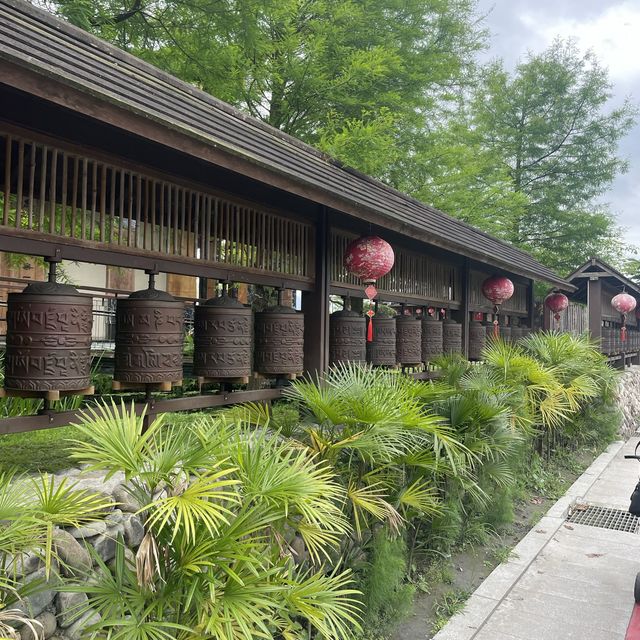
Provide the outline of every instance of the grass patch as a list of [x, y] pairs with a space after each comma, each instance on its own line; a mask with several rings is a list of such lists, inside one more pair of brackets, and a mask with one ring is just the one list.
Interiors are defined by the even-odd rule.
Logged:
[[16, 469], [21, 472], [29, 473], [38, 472], [57, 472], [75, 466], [70, 457], [69, 439], [78, 439], [77, 427], [73, 426], [68, 426], [23, 433], [0, 436], [0, 472]]
[[433, 609], [434, 619], [432, 626], [432, 630], [434, 634], [443, 628], [447, 623], [451, 617], [463, 610], [466, 602], [470, 596], [472, 592], [464, 590], [459, 589], [446, 592], [439, 601], [435, 604]]

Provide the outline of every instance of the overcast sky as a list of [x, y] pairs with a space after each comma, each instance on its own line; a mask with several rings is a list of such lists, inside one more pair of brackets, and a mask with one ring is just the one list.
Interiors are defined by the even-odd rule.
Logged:
[[[614, 86], [612, 103], [623, 100], [626, 96], [640, 104], [640, 0], [478, 0], [479, 12], [488, 13], [485, 24], [491, 31], [490, 49], [487, 54], [490, 58], [502, 57], [510, 69], [529, 51], [538, 52], [546, 48], [556, 36], [573, 37], [582, 50], [591, 49], [608, 69]], [[640, 136], [640, 125], [637, 125], [621, 144], [620, 153], [630, 161], [630, 171], [617, 179], [609, 193], [602, 199], [610, 204], [621, 226], [626, 228], [625, 241], [640, 246]]]

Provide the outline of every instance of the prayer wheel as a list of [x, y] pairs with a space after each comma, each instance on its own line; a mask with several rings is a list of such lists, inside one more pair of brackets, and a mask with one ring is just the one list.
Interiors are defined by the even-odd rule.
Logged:
[[396, 317], [385, 318], [376, 316], [372, 319], [373, 341], [366, 344], [367, 357], [367, 361], [374, 366], [395, 366], [396, 362]]
[[356, 312], [345, 309], [333, 313], [330, 317], [329, 354], [330, 364], [334, 365], [343, 362], [366, 363], [366, 319]]
[[87, 390], [91, 381], [92, 297], [80, 293], [72, 286], [51, 281], [30, 283], [21, 293], [8, 293], [7, 324], [4, 385], [7, 390], [40, 392], [61, 391], [73, 392]]
[[174, 382], [180, 382], [183, 376], [184, 308], [184, 304], [166, 292], [155, 289], [152, 276], [149, 288], [132, 293], [128, 298], [118, 299], [116, 307], [116, 330], [114, 360], [114, 382], [129, 384], [152, 384]]
[[511, 332], [511, 336], [512, 342], [517, 343], [523, 336], [523, 327], [519, 325], [512, 325]]
[[194, 375], [201, 378], [218, 379], [246, 378], [251, 375], [252, 355], [252, 311], [237, 300], [229, 296], [226, 291], [221, 296], [207, 300], [204, 304], [195, 307], [194, 316]]
[[601, 352], [608, 355], [612, 353], [612, 329], [607, 326], [601, 328]]
[[443, 323], [443, 350], [445, 354], [458, 353], [462, 353], [462, 325], [459, 323], [451, 319], [446, 319]]
[[265, 311], [255, 314], [255, 343], [254, 364], [257, 372], [269, 376], [281, 376], [302, 374], [304, 367], [304, 314], [296, 311], [292, 308], [280, 304]]
[[412, 315], [400, 315], [396, 317], [396, 361], [405, 366], [421, 364], [422, 360], [422, 324], [420, 319]]
[[426, 363], [430, 362], [442, 356], [443, 352], [443, 323], [434, 317], [426, 316], [422, 320], [422, 361]]
[[512, 326], [508, 324], [502, 324], [502, 322], [506, 322], [506, 318], [503, 318], [500, 327], [500, 336], [504, 342], [509, 343], [512, 341]]
[[485, 327], [478, 321], [471, 321], [469, 327], [469, 360], [482, 360], [482, 353], [486, 343], [486, 338], [487, 336]]

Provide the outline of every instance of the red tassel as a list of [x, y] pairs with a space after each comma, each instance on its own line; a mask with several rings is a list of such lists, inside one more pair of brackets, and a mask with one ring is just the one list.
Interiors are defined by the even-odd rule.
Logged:
[[367, 342], [373, 342], [373, 333], [372, 318], [370, 317], [368, 318], [367, 337]]
[[621, 328], [621, 342], [626, 342], [626, 335], [627, 333], [626, 326], [623, 325]]
[[497, 319], [493, 321], [494, 328], [493, 329], [493, 336], [496, 338], [500, 337], [499, 336], [499, 322]]

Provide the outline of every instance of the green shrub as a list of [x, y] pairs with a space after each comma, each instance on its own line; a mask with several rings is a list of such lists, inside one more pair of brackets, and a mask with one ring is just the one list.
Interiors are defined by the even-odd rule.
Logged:
[[407, 550], [405, 540], [399, 536], [392, 537], [387, 529], [379, 528], [374, 535], [368, 551], [369, 560], [360, 581], [364, 607], [363, 628], [369, 637], [383, 637], [411, 612], [415, 591], [415, 587], [407, 581]]

